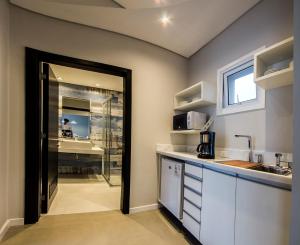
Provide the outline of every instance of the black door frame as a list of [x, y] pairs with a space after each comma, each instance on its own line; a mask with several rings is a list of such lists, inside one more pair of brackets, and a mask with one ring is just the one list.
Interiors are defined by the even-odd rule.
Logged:
[[125, 214], [129, 214], [130, 200], [130, 193], [131, 137], [131, 115], [132, 71], [128, 69], [96, 62], [79, 59], [37, 50], [30, 48], [26, 48], [25, 51], [25, 136], [25, 201], [24, 220], [25, 224], [32, 224], [38, 222], [41, 212], [41, 194], [40, 196], [42, 174], [41, 171], [42, 158], [41, 149], [41, 113], [41, 106], [40, 63], [44, 62], [97, 72], [123, 77], [124, 104], [123, 105], [123, 139], [122, 170], [121, 195], [121, 211]]

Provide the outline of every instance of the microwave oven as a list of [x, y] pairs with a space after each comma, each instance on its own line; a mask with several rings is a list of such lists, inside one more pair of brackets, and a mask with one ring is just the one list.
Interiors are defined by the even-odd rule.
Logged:
[[173, 116], [173, 130], [197, 130], [202, 129], [206, 122], [206, 115], [207, 114], [198, 112], [192, 111], [181, 114]]

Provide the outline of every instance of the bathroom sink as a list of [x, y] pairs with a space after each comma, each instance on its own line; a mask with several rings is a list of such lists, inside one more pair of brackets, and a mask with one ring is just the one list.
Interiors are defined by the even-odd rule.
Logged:
[[93, 146], [91, 142], [87, 140], [78, 140], [66, 139], [62, 139], [60, 142], [60, 148], [67, 149], [92, 149]]
[[291, 169], [287, 168], [280, 167], [276, 166], [273, 166], [265, 165], [262, 164], [254, 167], [251, 167], [250, 169], [263, 172], [271, 173], [275, 174], [282, 175], [286, 176], [292, 174]]

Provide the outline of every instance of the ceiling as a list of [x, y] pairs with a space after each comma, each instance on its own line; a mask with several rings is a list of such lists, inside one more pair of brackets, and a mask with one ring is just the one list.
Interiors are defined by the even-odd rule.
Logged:
[[51, 68], [58, 82], [62, 82], [85, 86], [105, 89], [117, 91], [122, 92], [123, 90], [123, 78], [121, 77], [111, 75], [102, 73], [95, 72], [74, 68], [63, 66], [58, 65], [50, 64], [50, 68]]
[[10, 0], [11, 3], [38, 13], [65, 20], [99, 28], [119, 33], [143, 40], [172, 51], [185, 57], [189, 57], [196, 52], [252, 7], [261, 0], [153, 0], [37, 0]]

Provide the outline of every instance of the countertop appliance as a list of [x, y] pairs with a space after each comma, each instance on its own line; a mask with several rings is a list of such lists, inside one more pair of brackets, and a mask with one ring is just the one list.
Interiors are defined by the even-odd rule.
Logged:
[[183, 166], [184, 162], [165, 157], [163, 157], [161, 161], [161, 165], [160, 174], [161, 175], [160, 182], [160, 203], [170, 211], [173, 215], [179, 219], [182, 219], [182, 213], [183, 179]]
[[215, 132], [209, 131], [203, 131], [205, 132], [200, 132], [200, 143], [197, 148], [198, 156], [198, 158], [210, 159], [214, 159], [215, 157]]
[[181, 114], [173, 116], [173, 130], [183, 130], [200, 129], [205, 125], [206, 121], [206, 115], [207, 114], [198, 112], [192, 111]]

